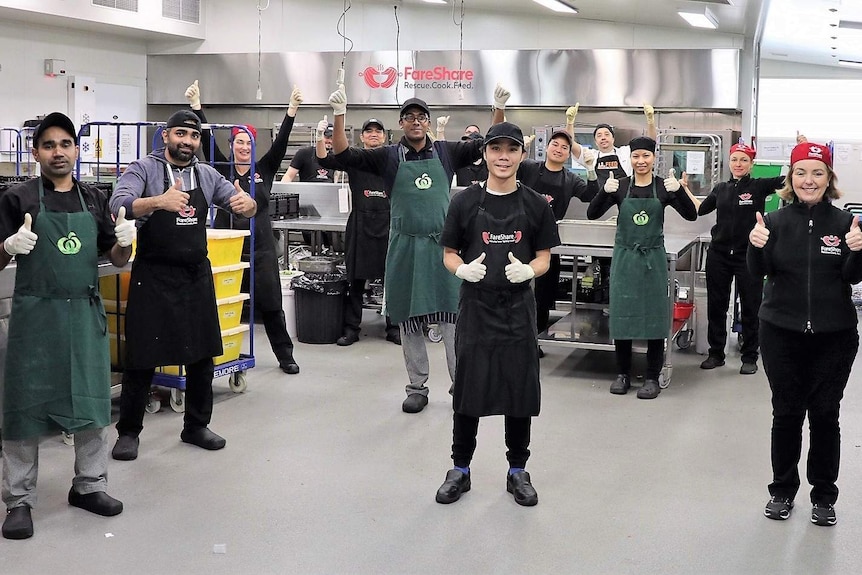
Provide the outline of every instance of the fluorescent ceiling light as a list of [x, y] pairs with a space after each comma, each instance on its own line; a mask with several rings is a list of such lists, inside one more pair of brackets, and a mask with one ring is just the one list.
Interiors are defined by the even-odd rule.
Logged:
[[857, 68], [862, 68], [862, 62], [856, 61], [847, 60], [843, 60], [839, 59], [838, 64], [842, 66]]
[[533, 0], [534, 2], [543, 6], [555, 12], [564, 13], [577, 14], [578, 12], [577, 8], [561, 0]]
[[718, 21], [714, 14], [706, 7], [701, 10], [695, 11], [678, 11], [678, 14], [689, 23], [692, 27], [711, 29], [717, 29], [718, 25]]
[[446, 4], [446, 0], [422, 0], [427, 3], [438, 4]]

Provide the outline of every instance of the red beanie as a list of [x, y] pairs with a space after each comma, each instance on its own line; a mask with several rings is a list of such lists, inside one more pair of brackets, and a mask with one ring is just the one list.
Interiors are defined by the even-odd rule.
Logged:
[[[251, 133], [252, 137], [256, 140], [256, 130], [254, 126], [250, 125], [245, 125], [245, 128]], [[231, 139], [234, 139], [238, 134], [242, 132], [241, 128], [235, 127], [231, 129]]]
[[748, 145], [741, 143], [733, 145], [730, 149], [730, 155], [736, 152], [742, 152], [749, 156], [750, 160], [754, 160], [756, 155], [756, 150]]
[[821, 161], [831, 168], [832, 166], [832, 159], [830, 151], [826, 145], [808, 142], [804, 142], [795, 146], [791, 154], [791, 165], [801, 160], [812, 159]]

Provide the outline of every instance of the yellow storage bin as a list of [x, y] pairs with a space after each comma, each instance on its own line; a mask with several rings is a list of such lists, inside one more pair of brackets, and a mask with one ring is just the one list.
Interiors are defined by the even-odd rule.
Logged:
[[240, 324], [242, 314], [243, 302], [250, 298], [249, 294], [243, 293], [238, 295], [217, 300], [219, 324], [222, 331], [236, 327]]
[[125, 334], [125, 322], [127, 301], [118, 301], [104, 299], [103, 302], [107, 317], [107, 322], [108, 332], [112, 334]]
[[244, 262], [231, 265], [212, 268], [214, 282], [216, 299], [218, 300], [239, 295], [242, 283], [243, 270], [250, 267], [249, 262]]
[[105, 276], [99, 277], [99, 290], [104, 300], [127, 301], [128, 297], [131, 272], [122, 272], [114, 275]]
[[[249, 325], [238, 325], [240, 326], [222, 330], [221, 332], [223, 348], [223, 355], [214, 358], [214, 364], [217, 366], [238, 359], [241, 352], [245, 333], [249, 331]], [[165, 366], [156, 368], [158, 372], [173, 375], [179, 375], [180, 370], [178, 366]]]
[[206, 229], [207, 237], [208, 256], [213, 267], [219, 267], [239, 263], [241, 259], [243, 242], [245, 237], [250, 235], [250, 230], [210, 229]]

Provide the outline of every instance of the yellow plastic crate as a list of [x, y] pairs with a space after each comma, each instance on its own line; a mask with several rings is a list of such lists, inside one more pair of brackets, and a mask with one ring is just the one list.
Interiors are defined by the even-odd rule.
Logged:
[[251, 297], [245, 293], [240, 293], [239, 295], [217, 300], [219, 324], [222, 331], [236, 327], [240, 324], [242, 314], [243, 302]]
[[108, 332], [112, 334], [125, 334], [125, 322], [127, 301], [118, 301], [104, 299], [103, 302], [107, 317], [107, 322]]
[[[239, 325], [239, 326], [221, 331], [223, 350], [223, 355], [213, 358], [216, 366], [238, 359], [241, 352], [245, 333], [249, 331], [249, 325]], [[179, 366], [164, 366], [156, 368], [158, 372], [173, 375], [179, 375], [180, 371]]]
[[241, 262], [242, 249], [244, 238], [250, 235], [250, 231], [246, 230], [214, 229], [206, 229], [207, 237], [208, 256], [213, 267], [225, 266]]
[[120, 272], [119, 274], [104, 276], [99, 278], [99, 290], [104, 300], [127, 301], [128, 297], [131, 272]]
[[248, 261], [236, 264], [212, 268], [216, 298], [217, 300], [235, 296], [239, 294], [242, 284], [243, 270], [250, 267]]

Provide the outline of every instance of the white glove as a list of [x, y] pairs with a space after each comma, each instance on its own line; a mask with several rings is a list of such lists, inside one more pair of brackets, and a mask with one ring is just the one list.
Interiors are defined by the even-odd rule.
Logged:
[[483, 262], [486, 256], [484, 251], [480, 256], [468, 264], [466, 262], [459, 265], [455, 272], [456, 276], [461, 279], [472, 283], [476, 283], [485, 277], [487, 268], [482, 262]]
[[574, 104], [576, 105], [568, 107], [565, 114], [567, 123], [572, 125], [575, 123], [575, 119], [577, 115], [579, 107], [579, 103]]
[[329, 98], [329, 102], [333, 110], [335, 116], [346, 114], [347, 100], [345, 87], [342, 83], [336, 91], [331, 94]]
[[583, 153], [583, 160], [584, 166], [587, 172], [588, 180], [593, 180], [597, 179], [597, 175], [595, 170], [596, 166], [597, 158], [597, 154], [594, 150], [590, 149], [585, 149]]
[[613, 171], [607, 180], [604, 185], [604, 192], [611, 194], [616, 193], [619, 188], [619, 181], [614, 176]]
[[122, 248], [129, 247], [133, 242], [136, 237], [136, 227], [134, 218], [128, 220], [125, 218], [126, 212], [125, 207], [121, 205], [116, 219], [114, 231], [116, 238], [116, 243]]
[[318, 139], [322, 138], [324, 133], [329, 126], [328, 117], [324, 115], [323, 119], [318, 122], [316, 129]]
[[760, 212], [756, 212], [756, 224], [749, 235], [749, 240], [751, 244], [757, 248], [762, 248], [767, 244], [770, 234], [769, 230], [766, 226], [762, 215]]
[[534, 135], [528, 135], [524, 137], [524, 148], [526, 149], [530, 147], [536, 136]]
[[494, 93], [494, 107], [500, 110], [504, 110], [507, 102], [510, 96], [510, 91], [503, 87], [498, 83], [495, 88]]
[[651, 124], [651, 125], [655, 123], [654, 114], [654, 110], [653, 106], [644, 102], [643, 107], [644, 109], [644, 113], [646, 117], [647, 124]]
[[31, 231], [32, 225], [32, 217], [29, 213], [25, 213], [23, 224], [16, 233], [6, 239], [3, 244], [4, 248], [8, 255], [12, 256], [19, 255], [28, 255], [34, 248], [38, 237], [35, 233]]
[[436, 119], [437, 125], [437, 130], [439, 131], [443, 131], [448, 123], [450, 116], [441, 116]]
[[510, 282], [515, 284], [525, 282], [531, 279], [535, 276], [535, 272], [529, 264], [525, 264], [521, 262], [510, 252], [508, 254], [508, 258], [511, 263], [505, 266], [505, 275]]
[[297, 110], [303, 101], [302, 92], [294, 85], [293, 89], [291, 93], [288, 109]]
[[200, 96], [200, 92], [198, 82], [196, 79], [187, 89], [185, 92], [185, 96], [190, 106], [194, 110], [201, 110]]
[[675, 178], [675, 170], [670, 168], [668, 177], [663, 180], [665, 189], [669, 192], [675, 192], [679, 190], [681, 186], [679, 181]]

